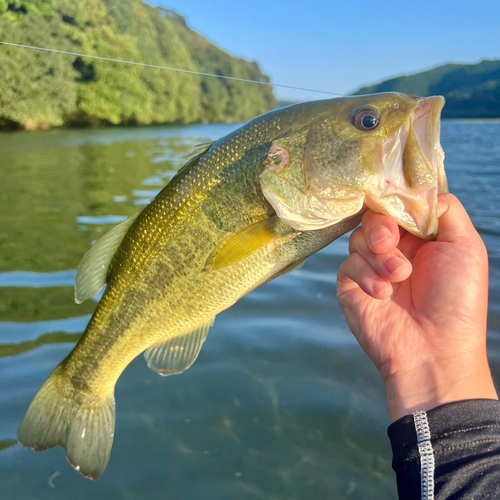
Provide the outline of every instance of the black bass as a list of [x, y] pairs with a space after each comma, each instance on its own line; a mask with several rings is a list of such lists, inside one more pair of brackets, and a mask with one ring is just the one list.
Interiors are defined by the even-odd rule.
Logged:
[[216, 315], [255, 288], [301, 265], [304, 260], [359, 224], [364, 206], [388, 215], [413, 234], [430, 239], [437, 234], [437, 193], [447, 190], [440, 141], [440, 113], [445, 100], [440, 97], [421, 98], [393, 93], [303, 103], [273, 111], [257, 118], [222, 139], [202, 147], [148, 206], [105, 235], [84, 257], [77, 271], [75, 290], [77, 303], [94, 296], [104, 285], [108, 285], [80, 341], [66, 359], [57, 366], [34, 399], [19, 429], [19, 443], [39, 451], [62, 445], [70, 462], [84, 476], [95, 479], [103, 472], [109, 460], [114, 433], [115, 414], [114, 385], [125, 367], [144, 350], [148, 366], [164, 375], [179, 373], [190, 367], [198, 355]]

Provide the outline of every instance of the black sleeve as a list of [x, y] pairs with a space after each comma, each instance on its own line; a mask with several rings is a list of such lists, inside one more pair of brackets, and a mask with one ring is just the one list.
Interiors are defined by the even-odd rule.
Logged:
[[404, 417], [390, 425], [388, 432], [393, 452], [393, 468], [396, 472], [399, 500], [500, 500], [500, 401], [483, 399], [463, 401], [443, 405], [426, 412], [418, 412]]

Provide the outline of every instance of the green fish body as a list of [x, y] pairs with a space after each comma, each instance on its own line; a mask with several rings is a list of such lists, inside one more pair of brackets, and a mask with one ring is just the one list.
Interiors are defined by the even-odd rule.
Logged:
[[[195, 361], [215, 316], [253, 289], [301, 265], [305, 259], [358, 225], [364, 205], [390, 215], [414, 232], [428, 238], [435, 232], [432, 200], [423, 206], [424, 222], [409, 218], [404, 201], [389, 206], [377, 179], [377, 165], [369, 165], [369, 158], [401, 141], [401, 171], [407, 192], [428, 193], [435, 198], [445, 179], [439, 159], [439, 134], [437, 130], [442, 101], [431, 103], [399, 94], [364, 96], [306, 103], [267, 113], [198, 152], [146, 208], [110, 232], [87, 253], [77, 271], [76, 296], [78, 303], [94, 295], [106, 284], [106, 289], [80, 341], [66, 359], [54, 370], [33, 401], [19, 430], [20, 444], [40, 451], [62, 444], [72, 465], [85, 476], [95, 480], [107, 466], [113, 441], [115, 413], [114, 386], [125, 367], [144, 350], [148, 365], [163, 375], [183, 372]], [[424, 130], [434, 138], [433, 151], [421, 153], [418, 141], [411, 136], [416, 110], [429, 105], [435, 121]], [[352, 119], [359, 108], [376, 110], [381, 124], [373, 131], [356, 129]], [[330, 179], [324, 169], [337, 170], [335, 180]], [[382, 108], [386, 102], [399, 103], [395, 109]], [[412, 174], [408, 164], [414, 162], [419, 173]], [[324, 141], [332, 141], [329, 147], [324, 147]]]

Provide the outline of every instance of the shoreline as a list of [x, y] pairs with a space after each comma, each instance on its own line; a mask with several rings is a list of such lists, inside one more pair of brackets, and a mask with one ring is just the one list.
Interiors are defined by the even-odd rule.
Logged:
[[[241, 121], [231, 121], [207, 122], [198, 121], [189, 123], [177, 123], [173, 122], [146, 124], [112, 124], [101, 126], [79, 126], [75, 125], [61, 126], [49, 126], [42, 124], [36, 127], [31, 127], [25, 128], [21, 126], [14, 128], [10, 127], [0, 128], [0, 133], [39, 132], [48, 132], [56, 130], [102, 130], [139, 128], [143, 129], [150, 128], [173, 127], [184, 127], [198, 125], [234, 125], [246, 123]], [[494, 118], [456, 118], [442, 117], [441, 120], [444, 121], [468, 123], [476, 123], [491, 124], [500, 123], [500, 117]]]

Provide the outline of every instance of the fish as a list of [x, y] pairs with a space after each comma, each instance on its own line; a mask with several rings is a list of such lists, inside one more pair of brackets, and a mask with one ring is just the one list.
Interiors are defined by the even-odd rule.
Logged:
[[223, 138], [201, 146], [150, 204], [105, 235], [86, 253], [78, 267], [75, 284], [75, 300], [80, 303], [106, 288], [84, 333], [72, 352], [56, 367], [36, 395], [20, 426], [18, 438], [22, 446], [41, 451], [61, 445], [71, 465], [86, 478], [98, 479], [109, 462], [114, 435], [115, 419], [114, 387], [124, 368], [143, 351], [149, 367], [162, 375], [180, 374], [194, 364], [216, 316], [249, 292], [302, 265], [306, 259], [358, 225], [366, 208], [388, 215], [409, 232], [426, 239], [434, 239], [438, 231], [437, 194], [447, 190], [443, 152], [440, 142], [440, 114], [445, 100], [439, 96], [422, 98], [393, 92], [300, 103], [259, 116]]

